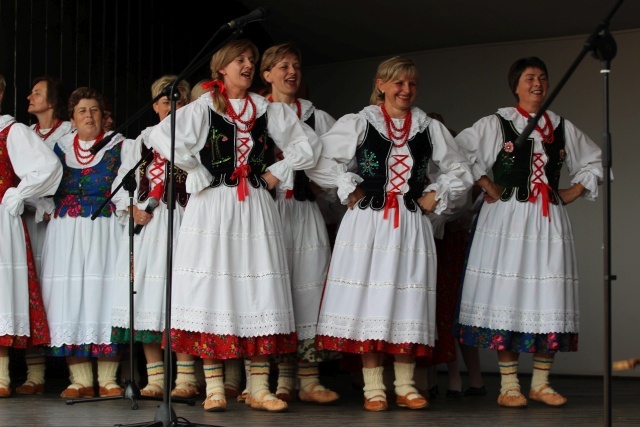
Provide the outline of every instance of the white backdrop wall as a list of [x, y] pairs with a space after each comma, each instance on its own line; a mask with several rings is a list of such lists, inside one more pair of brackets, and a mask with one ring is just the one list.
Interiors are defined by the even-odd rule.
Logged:
[[[640, 212], [638, 189], [640, 162], [640, 29], [613, 33], [618, 52], [612, 62], [609, 80], [610, 122], [613, 180], [610, 193], [611, 245], [611, 273], [618, 277], [612, 283], [612, 357], [614, 361], [640, 356], [640, 337], [636, 328], [640, 327], [640, 223], [636, 218]], [[499, 107], [516, 105], [507, 83], [507, 69], [518, 58], [537, 55], [547, 63], [551, 84], [550, 92], [578, 57], [587, 38], [581, 37], [522, 41], [511, 43], [469, 46], [405, 54], [416, 62], [420, 71], [419, 93], [416, 105], [427, 112], [436, 111], [443, 115], [447, 126], [458, 131], [470, 126], [481, 117], [494, 113]], [[601, 197], [595, 203], [581, 199], [568, 206], [573, 226], [579, 266], [581, 323], [578, 352], [558, 354], [553, 373], [584, 375], [602, 375], [604, 355], [604, 240], [603, 236], [606, 201]], [[337, 118], [344, 114], [358, 111], [368, 104], [377, 65], [388, 56], [365, 60], [314, 67], [304, 70], [303, 82], [309, 87], [309, 97], [317, 107], [328, 112]], [[598, 145], [603, 146], [605, 91], [602, 63], [588, 53], [548, 109], [567, 118], [591, 137]], [[494, 351], [481, 350], [482, 363], [484, 372], [497, 372], [497, 359]], [[531, 372], [531, 356], [522, 356], [520, 372]], [[612, 372], [616, 376], [640, 376], [639, 370]], [[564, 169], [564, 184], [568, 183], [568, 175]]]

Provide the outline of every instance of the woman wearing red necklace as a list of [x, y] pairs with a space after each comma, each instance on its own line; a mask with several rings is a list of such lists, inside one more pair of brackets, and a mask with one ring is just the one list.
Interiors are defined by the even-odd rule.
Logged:
[[84, 87], [74, 90], [69, 99], [69, 115], [77, 132], [65, 135], [55, 143], [54, 151], [63, 163], [63, 177], [54, 199], [56, 210], [48, 226], [43, 250], [42, 291], [51, 332], [50, 356], [66, 357], [73, 382], [60, 395], [64, 398], [94, 397], [94, 386], [91, 357], [97, 357], [99, 392], [101, 396], [120, 396], [125, 391], [117, 383], [118, 354], [117, 346], [111, 344], [111, 290], [117, 253], [123, 229], [116, 219], [114, 203], [108, 203], [94, 220], [90, 218], [104, 202], [109, 194], [121, 162], [121, 149], [125, 137], [116, 134], [108, 144], [95, 154], [88, 150], [105, 136], [102, 126], [103, 97], [96, 90]]
[[[71, 122], [67, 120], [68, 114], [66, 107], [67, 93], [63, 84], [59, 79], [47, 76], [35, 78], [31, 92], [27, 98], [29, 101], [28, 112], [37, 118], [37, 123], [30, 126], [47, 146], [52, 150], [56, 141], [73, 130]], [[38, 272], [40, 275], [42, 247], [47, 223], [42, 219], [48, 220], [49, 215], [53, 213], [54, 207], [51, 197], [29, 201], [27, 206], [31, 208], [24, 216], [30, 231], [30, 235]]]
[[[394, 358], [396, 405], [413, 409], [425, 408], [429, 403], [414, 386], [415, 357], [431, 356], [435, 342], [436, 257], [434, 240], [429, 220], [424, 213], [444, 211], [450, 202], [465, 195], [472, 182], [467, 160], [457, 151], [453, 138], [445, 126], [413, 105], [417, 95], [418, 69], [410, 59], [394, 57], [381, 63], [375, 76], [371, 104], [358, 113], [345, 115], [322, 138], [322, 155], [315, 170], [308, 171], [312, 180], [323, 186], [337, 186], [340, 199], [350, 208], [343, 218], [337, 235], [318, 320], [317, 344], [320, 349], [360, 354], [363, 364], [365, 410], [384, 411], [388, 406], [383, 379], [383, 359], [387, 354]], [[425, 188], [428, 165], [432, 161], [441, 171], [434, 183]], [[352, 158], [357, 166], [357, 174], [347, 171]]]
[[[308, 178], [303, 171], [296, 171], [294, 190], [284, 190], [281, 185], [277, 187], [276, 204], [282, 220], [287, 251], [298, 340], [298, 354], [278, 363], [278, 382], [276, 395], [284, 400], [292, 400], [297, 376], [300, 381], [299, 398], [304, 401], [327, 403], [337, 400], [340, 396], [335, 392], [327, 389], [320, 383], [318, 363], [330, 356], [315, 351], [314, 346], [318, 311], [331, 253], [330, 242], [326, 226]], [[301, 53], [291, 42], [271, 47], [264, 52], [261, 64], [261, 77], [270, 89], [269, 102], [287, 103], [300, 119], [321, 135], [328, 131], [336, 121], [324, 111], [316, 109], [309, 100], [296, 98], [301, 82]], [[276, 149], [276, 158], [283, 158], [284, 154]]]
[[[68, 115], [65, 104], [67, 96], [63, 83], [55, 77], [44, 76], [34, 79], [31, 93], [26, 97], [29, 101], [28, 112], [37, 118], [37, 123], [30, 126], [49, 149], [53, 149], [54, 143], [64, 135], [72, 131], [72, 124], [66, 119]], [[40, 277], [41, 271], [42, 252], [48, 221], [55, 208], [52, 197], [44, 198], [31, 198], [25, 201], [25, 210], [23, 217], [28, 228], [37, 272]], [[39, 354], [39, 350], [34, 348], [26, 350], [27, 376], [26, 382], [16, 388], [16, 394], [39, 394], [44, 391], [45, 373], [45, 357]]]
[[[314, 166], [320, 151], [320, 142], [313, 132], [308, 133], [293, 111], [282, 103], [270, 103], [262, 96], [249, 92], [259, 57], [256, 46], [248, 40], [237, 40], [229, 43], [213, 55], [210, 65], [213, 80], [208, 86], [212, 96], [202, 96], [175, 113], [175, 165], [188, 173], [186, 184], [190, 197], [182, 222], [175, 253], [172, 305], [172, 350], [203, 358], [207, 397], [204, 403], [204, 411], [221, 411], [227, 408], [223, 380], [223, 359], [250, 359], [250, 397], [245, 401], [255, 409], [279, 412], [287, 410], [287, 404], [268, 390], [269, 356], [295, 352], [297, 343], [282, 226], [271, 192], [280, 182], [286, 190], [292, 188], [295, 171]], [[171, 122], [168, 117], [151, 132], [151, 143], [164, 157], [171, 158]], [[276, 145], [285, 153], [284, 160], [276, 161], [274, 151]]]
[[[517, 101], [517, 106], [499, 109], [495, 114], [483, 118], [457, 136], [456, 141], [471, 160], [475, 179], [486, 193], [478, 219], [466, 269], [460, 308], [460, 341], [468, 345], [497, 350], [501, 377], [501, 389], [497, 404], [507, 407], [523, 407], [528, 405], [517, 378], [519, 353], [533, 353], [533, 374], [528, 398], [553, 406], [561, 406], [568, 400], [549, 386], [548, 376], [557, 351], [577, 351], [579, 318], [578, 299], [578, 274], [572, 231], [565, 205], [581, 197], [594, 201], [603, 176], [600, 148], [569, 121], [547, 110], [525, 142], [516, 144], [518, 137], [532, 116], [538, 113], [546, 97], [549, 86], [546, 64], [537, 57], [522, 58], [511, 65], [508, 75], [509, 86]], [[572, 178], [570, 188], [559, 189], [560, 173], [565, 163]]]

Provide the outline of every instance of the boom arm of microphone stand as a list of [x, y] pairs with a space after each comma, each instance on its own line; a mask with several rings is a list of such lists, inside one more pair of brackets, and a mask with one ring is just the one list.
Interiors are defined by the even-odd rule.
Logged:
[[518, 145], [522, 143], [527, 139], [534, 129], [539, 120], [547, 110], [549, 106], [566, 83], [587, 53], [596, 49], [599, 45], [599, 40], [608, 34], [609, 21], [613, 15], [620, 6], [624, 0], [620, 0], [605, 18], [596, 28], [584, 44], [582, 50], [558, 83], [555, 88], [545, 101], [536, 115], [528, 120], [528, 123], [514, 144]]
[[[222, 29], [229, 28], [227, 24], [218, 29], [211, 38], [199, 52], [195, 55], [193, 60], [187, 66], [183, 72], [176, 78], [174, 82], [166, 86], [163, 91], [149, 102], [143, 106], [140, 110], [130, 117], [121, 125], [116, 127], [113, 132], [98, 142], [88, 150], [94, 155], [107, 145], [115, 135], [119, 133], [143, 114], [147, 112], [150, 107], [163, 96], [167, 96], [171, 100], [175, 96], [175, 85], [189, 75], [195, 70], [210, 60], [210, 56], [205, 56], [196, 62], [196, 61], [202, 54], [206, 48], [213, 40]], [[234, 38], [241, 33], [243, 27], [238, 27], [229, 38], [223, 42], [220, 46], [222, 46]]]
[[[94, 155], [98, 152], [110, 142], [114, 135], [119, 133], [131, 123], [136, 120], [144, 113], [158, 100], [166, 95], [170, 100], [175, 100], [179, 95], [176, 94], [176, 85], [195, 70], [210, 60], [210, 56], [200, 57], [208, 46], [222, 29], [228, 28], [227, 23], [217, 30], [211, 38], [188, 65], [182, 73], [171, 83], [165, 87], [161, 93], [146, 104], [137, 112], [111, 133], [88, 150]], [[145, 156], [124, 176], [122, 181], [100, 207], [97, 211], [92, 214], [91, 219], [95, 220], [102, 210], [119, 190], [123, 185], [128, 174], [132, 174], [149, 155]], [[242, 31], [242, 26], [238, 26], [225, 41], [218, 46], [219, 48], [238, 36]], [[172, 113], [175, 113], [174, 106], [176, 102], [172, 102]]]

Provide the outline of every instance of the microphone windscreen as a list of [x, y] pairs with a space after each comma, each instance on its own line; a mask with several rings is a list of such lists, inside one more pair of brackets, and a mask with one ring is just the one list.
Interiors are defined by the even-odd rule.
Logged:
[[159, 201], [157, 198], [153, 197], [151, 197], [148, 202], [147, 209], [152, 208], [150, 209], [154, 209], [159, 205]]

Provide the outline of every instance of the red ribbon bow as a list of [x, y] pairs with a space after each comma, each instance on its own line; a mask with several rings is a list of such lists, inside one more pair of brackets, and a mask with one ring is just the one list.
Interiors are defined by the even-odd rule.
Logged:
[[164, 191], [164, 183], [160, 183], [155, 185], [153, 189], [149, 194], [149, 198], [155, 198], [158, 200], [162, 200], [162, 198]]
[[544, 217], [549, 217], [549, 221], [551, 221], [549, 214], [549, 191], [552, 191], [551, 187], [547, 184], [543, 182], [537, 182], [533, 184], [533, 188], [528, 201], [535, 203], [539, 195], [542, 199], [542, 213]]
[[236, 168], [231, 176], [231, 179], [238, 179], [239, 181], [237, 191], [239, 201], [244, 201], [245, 197], [249, 195], [247, 180], [248, 175], [251, 171], [251, 166], [246, 164]]
[[391, 192], [387, 194], [385, 203], [384, 214], [383, 218], [386, 220], [389, 216], [389, 209], [395, 209], [394, 218], [394, 229], [399, 227], [399, 205], [396, 197], [401, 194], [398, 192]]
[[217, 88], [217, 89], [221, 94], [225, 94], [226, 90], [224, 84], [221, 80], [217, 79], [215, 80], [209, 81], [202, 84], [202, 88], [206, 90], [212, 90]]

